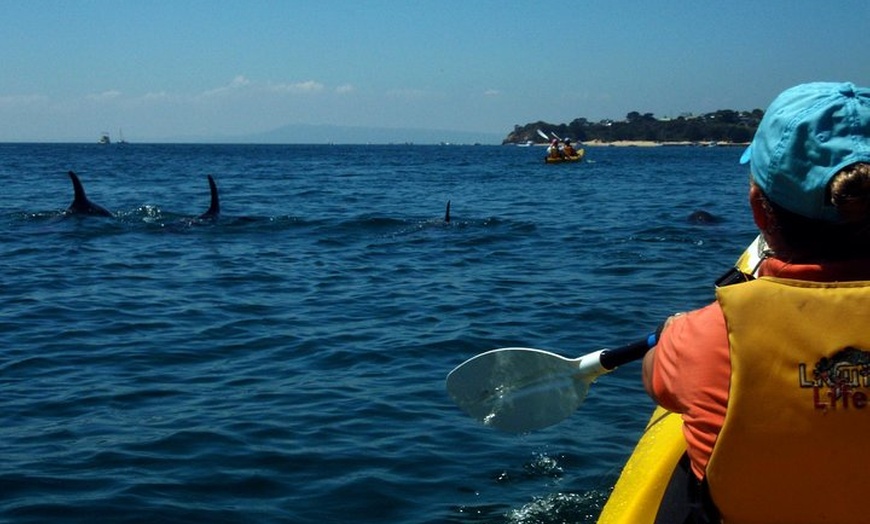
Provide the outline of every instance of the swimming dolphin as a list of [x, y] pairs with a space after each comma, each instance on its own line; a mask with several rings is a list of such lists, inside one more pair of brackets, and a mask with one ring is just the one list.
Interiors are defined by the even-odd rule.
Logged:
[[691, 213], [687, 218], [687, 222], [691, 224], [699, 224], [704, 225], [709, 224], [713, 224], [721, 222], [721, 219], [713, 214], [703, 210], [699, 210]]
[[100, 206], [90, 201], [86, 195], [83, 187], [77, 175], [72, 171], [67, 172], [72, 181], [74, 190], [74, 199], [64, 214], [90, 215], [96, 216], [113, 217], [112, 213]]
[[211, 219], [217, 219], [220, 214], [220, 206], [218, 189], [212, 176], [208, 174], [208, 183], [209, 181], [211, 199], [210, 206], [207, 211], [197, 218], [206, 220]]
[[444, 220], [445, 223], [450, 223], [450, 202], [449, 199], [446, 206], [446, 210]]

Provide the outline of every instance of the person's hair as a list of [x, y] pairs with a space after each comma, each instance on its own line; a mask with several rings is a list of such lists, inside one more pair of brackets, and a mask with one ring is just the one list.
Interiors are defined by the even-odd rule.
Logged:
[[830, 184], [831, 203], [835, 206], [841, 219], [848, 223], [867, 222], [870, 215], [870, 164], [864, 163], [859, 163], [847, 167], [839, 172], [832, 180]]
[[866, 257], [870, 257], [870, 163], [857, 163], [845, 167], [834, 176], [829, 185], [830, 201], [836, 209], [840, 218], [840, 222], [830, 222], [808, 218], [794, 213], [771, 201], [767, 196], [763, 194], [763, 202], [773, 220], [772, 227], [785, 245], [785, 249], [777, 249], [777, 256], [794, 262], [807, 261], [839, 260]]

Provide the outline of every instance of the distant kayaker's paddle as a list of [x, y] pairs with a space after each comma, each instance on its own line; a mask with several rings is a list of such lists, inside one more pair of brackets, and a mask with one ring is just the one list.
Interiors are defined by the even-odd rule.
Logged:
[[613, 370], [618, 366], [640, 359], [656, 342], [656, 335], [652, 334], [643, 340], [615, 349], [603, 349], [572, 360], [540, 349], [518, 348], [505, 348], [492, 350], [478, 355], [457, 366], [447, 377], [447, 392], [463, 411], [487, 425], [506, 432], [521, 433], [548, 427], [562, 421], [578, 409], [585, 399], [590, 384], [599, 376]]

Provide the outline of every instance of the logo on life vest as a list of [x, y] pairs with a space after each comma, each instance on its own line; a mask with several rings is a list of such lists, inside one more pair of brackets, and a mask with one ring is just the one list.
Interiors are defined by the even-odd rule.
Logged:
[[814, 408], [820, 410], [838, 410], [863, 409], [868, 406], [870, 387], [870, 352], [851, 347], [847, 347], [830, 357], [824, 357], [818, 361], [812, 372], [812, 379], [807, 374], [807, 365], [803, 363], [799, 364], [799, 380], [801, 388], [812, 388]]

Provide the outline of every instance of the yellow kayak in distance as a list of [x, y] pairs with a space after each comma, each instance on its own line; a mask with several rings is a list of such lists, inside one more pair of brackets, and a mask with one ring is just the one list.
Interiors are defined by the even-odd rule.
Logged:
[[545, 163], [552, 164], [568, 163], [577, 162], [581, 162], [585, 156], [585, 149], [581, 149], [577, 150], [577, 155], [571, 156], [554, 158], [549, 156], [545, 157]]
[[[648, 422], [645, 430], [623, 469], [612, 492], [599, 517], [598, 524], [654, 524], [659, 513], [662, 500], [671, 478], [686, 450], [686, 445], [682, 430], [682, 420], [680, 415], [657, 406]], [[763, 239], [759, 236], [748, 247], [735, 264], [735, 269], [741, 273], [751, 276], [755, 273], [766, 249]]]

